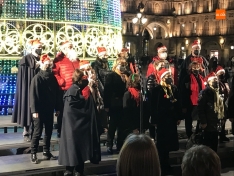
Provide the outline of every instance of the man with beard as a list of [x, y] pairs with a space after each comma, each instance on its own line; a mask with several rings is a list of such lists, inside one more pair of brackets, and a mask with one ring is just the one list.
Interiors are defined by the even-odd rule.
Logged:
[[115, 132], [117, 129], [117, 150], [120, 150], [122, 146], [122, 139], [120, 139], [121, 133], [120, 129], [120, 125], [121, 119], [123, 115], [123, 98], [126, 88], [126, 84], [127, 76], [124, 74], [126, 70], [126, 60], [124, 59], [119, 60], [119, 61], [115, 70], [106, 76], [106, 83], [104, 86], [104, 96], [103, 98], [105, 110], [109, 113], [109, 127], [107, 137], [107, 152], [110, 154], [114, 153], [113, 152], [112, 146], [113, 148], [113, 141], [115, 136]]
[[92, 68], [94, 69], [97, 76], [98, 83], [98, 87], [102, 97], [103, 97], [104, 93], [105, 80], [106, 76], [111, 72], [109, 66], [108, 61], [108, 57], [107, 52], [105, 47], [97, 47], [98, 54], [96, 59], [91, 65]]
[[57, 129], [58, 133], [57, 136], [60, 137], [61, 133], [62, 120], [63, 112], [63, 96], [65, 92], [69, 89], [72, 84], [72, 76], [74, 71], [79, 68], [79, 60], [77, 57], [77, 55], [73, 47], [73, 45], [70, 41], [66, 41], [64, 42], [63, 42], [60, 48], [61, 50], [61, 52], [59, 52], [54, 60], [54, 64], [53, 71], [54, 75], [56, 78], [60, 88], [60, 100], [62, 105], [60, 110], [60, 113], [57, 119]]
[[179, 78], [179, 82], [178, 86], [180, 87], [181, 83], [186, 75], [189, 75], [189, 71], [188, 70], [189, 66], [192, 61], [193, 58], [198, 58], [202, 59], [202, 62], [203, 60], [201, 67], [202, 65], [202, 70], [203, 70], [201, 74], [204, 78], [205, 77], [207, 76], [209, 72], [209, 67], [208, 69], [209, 64], [207, 60], [202, 56], [200, 55], [201, 47], [200, 42], [197, 40], [195, 40], [192, 45], [192, 51], [190, 55], [185, 59], [181, 65], [181, 69]]
[[53, 129], [54, 111], [56, 109], [56, 115], [60, 114], [59, 113], [59, 102], [60, 104], [59, 97], [59, 87], [57, 82], [51, 70], [53, 62], [47, 54], [41, 56], [41, 61], [40, 68], [41, 70], [36, 74], [32, 80], [30, 87], [30, 107], [33, 119], [34, 129], [32, 134], [31, 149], [31, 163], [38, 164], [37, 154], [38, 150], [39, 140], [42, 134], [43, 126], [45, 127], [45, 133], [43, 143], [43, 160], [57, 159], [50, 152], [50, 142]]
[[33, 78], [38, 72], [40, 70], [39, 65], [40, 56], [42, 53], [42, 43], [38, 40], [32, 40], [30, 41], [31, 49], [31, 53], [28, 54], [22, 58], [19, 62], [18, 73], [17, 78], [15, 99], [15, 103], [13, 109], [14, 109], [12, 117], [12, 121], [13, 123], [17, 123], [24, 128], [23, 137], [24, 135], [24, 141], [30, 142], [29, 133], [29, 128], [31, 124], [32, 116], [30, 111], [29, 100], [29, 93], [31, 81]]

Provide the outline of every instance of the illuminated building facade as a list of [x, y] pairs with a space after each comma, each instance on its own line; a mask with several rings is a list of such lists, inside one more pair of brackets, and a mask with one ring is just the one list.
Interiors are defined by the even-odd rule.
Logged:
[[[202, 46], [201, 54], [204, 56], [210, 56], [217, 55], [221, 63], [225, 63], [230, 57], [234, 56], [234, 0], [172, 0], [156, 1], [152, 0], [148, 1], [142, 1], [145, 5], [145, 14], [148, 19], [147, 23], [141, 27], [132, 23], [132, 19], [136, 16], [136, 10], [138, 5], [141, 1], [137, 0], [121, 0], [121, 7], [123, 24], [122, 25], [123, 40], [126, 45], [131, 45], [131, 50], [134, 54], [137, 50], [139, 42], [136, 35], [143, 34], [143, 54], [153, 56], [156, 54], [157, 43], [161, 42], [167, 46], [169, 51], [169, 55], [173, 56], [175, 55], [185, 57], [191, 53], [191, 45], [194, 39], [199, 39]], [[226, 20], [216, 20], [216, 9], [226, 9]]]

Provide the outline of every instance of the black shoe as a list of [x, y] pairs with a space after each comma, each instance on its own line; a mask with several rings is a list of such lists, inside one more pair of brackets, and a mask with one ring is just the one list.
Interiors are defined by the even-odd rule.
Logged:
[[31, 142], [31, 138], [30, 140], [29, 135], [25, 135], [24, 137], [24, 141], [27, 142]]
[[74, 176], [84, 176], [84, 175], [78, 172], [75, 172]]
[[31, 154], [31, 162], [35, 164], [38, 164], [37, 154]]
[[107, 147], [107, 153], [109, 154], [113, 154], [113, 151], [112, 147]]
[[43, 152], [43, 160], [56, 160], [59, 158], [55, 156], [54, 156], [49, 152]]
[[58, 132], [57, 134], [57, 138], [60, 138], [61, 137], [61, 133]]
[[224, 137], [220, 137], [219, 141], [221, 142], [219, 143], [228, 142], [231, 140], [225, 136]]
[[65, 171], [64, 174], [64, 176], [73, 176], [73, 173], [69, 171]]

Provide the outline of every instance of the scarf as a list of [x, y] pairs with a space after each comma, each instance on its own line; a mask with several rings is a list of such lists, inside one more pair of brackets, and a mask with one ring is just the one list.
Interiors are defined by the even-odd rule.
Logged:
[[89, 97], [90, 95], [90, 90], [89, 86], [86, 86], [82, 91], [82, 94], [84, 97], [86, 101]]
[[161, 85], [165, 93], [164, 98], [171, 99], [169, 100], [173, 103], [177, 101], [177, 99], [175, 99], [171, 88], [171, 85], [166, 84], [164, 81], [161, 81]]
[[[191, 92], [190, 99], [192, 103], [192, 105], [198, 105], [198, 100], [199, 92], [200, 92], [198, 83], [194, 75], [192, 74], [190, 74], [190, 79], [191, 81], [190, 86]], [[204, 85], [203, 77], [200, 75], [198, 75], [200, 80], [201, 80], [201, 83], [202, 91], [205, 87], [205, 83]]]
[[128, 90], [130, 93], [133, 99], [136, 101], [137, 105], [138, 106], [139, 106], [140, 100], [139, 90], [135, 88], [128, 88]]
[[211, 89], [214, 94], [214, 112], [218, 114], [218, 118], [219, 120], [224, 118], [224, 109], [223, 100], [220, 96], [219, 93], [219, 89], [217, 88], [213, 88], [211, 85], [210, 87]]

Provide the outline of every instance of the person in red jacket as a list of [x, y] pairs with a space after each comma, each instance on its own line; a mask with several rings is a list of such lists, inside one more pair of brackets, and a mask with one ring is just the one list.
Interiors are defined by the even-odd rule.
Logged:
[[[77, 57], [77, 55], [73, 47], [73, 45], [70, 41], [66, 41], [62, 43], [60, 48], [61, 50], [61, 52], [59, 52], [54, 60], [53, 73], [56, 78], [60, 88], [60, 94], [61, 104], [62, 102], [64, 93], [71, 87], [72, 83], [72, 76], [75, 70], [75, 69], [79, 69], [79, 60]], [[62, 104], [60, 111], [60, 113], [57, 119], [57, 128], [58, 133], [57, 136], [60, 137], [62, 122], [63, 110], [63, 106]]]
[[167, 55], [167, 50], [166, 46], [164, 46], [161, 42], [158, 46], [157, 51], [157, 56], [154, 57], [152, 62], [148, 65], [148, 69], [147, 72], [146, 77], [150, 76], [151, 74], [155, 72], [154, 62], [155, 63], [157, 61], [164, 60], [166, 64], [167, 63], [169, 62], [166, 61]]

